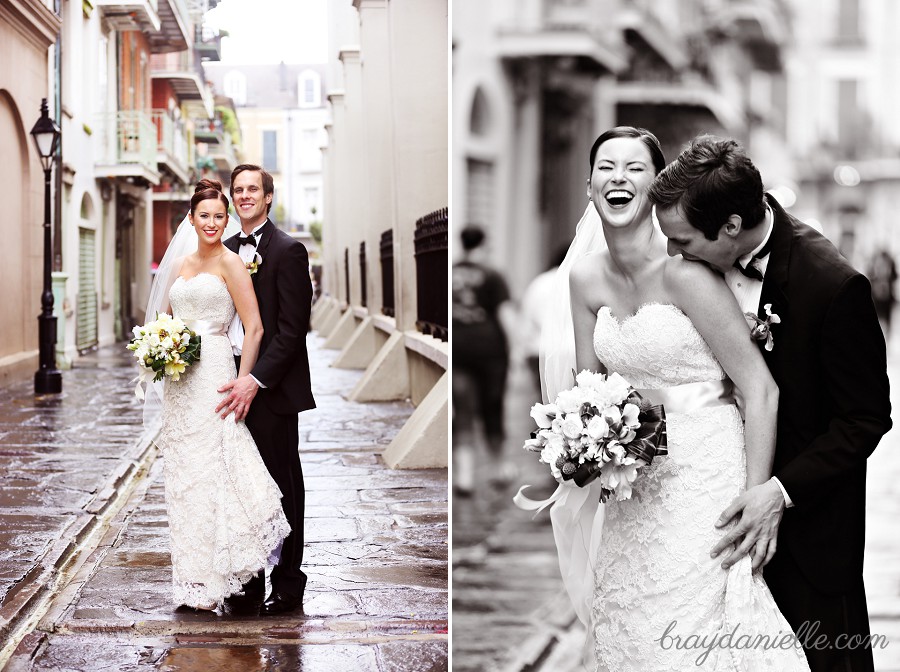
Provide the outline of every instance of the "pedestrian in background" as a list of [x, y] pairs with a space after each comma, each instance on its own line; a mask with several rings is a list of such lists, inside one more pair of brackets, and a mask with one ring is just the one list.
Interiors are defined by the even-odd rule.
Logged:
[[[514, 475], [512, 465], [503, 457], [504, 429], [504, 401], [509, 360], [509, 342], [506, 325], [512, 325], [512, 308], [508, 286], [502, 275], [486, 263], [485, 232], [478, 226], [469, 225], [460, 232], [463, 251], [462, 260], [453, 266], [452, 277], [453, 381], [452, 385], [453, 417], [454, 489], [465, 496], [474, 490], [476, 470], [487, 474], [492, 483], [507, 483]], [[478, 424], [480, 420], [488, 462], [477, 465]]]
[[554, 281], [558, 269], [565, 257], [568, 247], [564, 246], [556, 251], [548, 269], [534, 277], [525, 290], [520, 304], [521, 328], [519, 339], [524, 355], [525, 362], [531, 374], [535, 391], [534, 399], [540, 398], [541, 390], [539, 363], [539, 356], [541, 333], [549, 308], [555, 300]]
[[872, 295], [877, 315], [886, 339], [888, 338], [891, 324], [891, 317], [895, 301], [895, 284], [898, 276], [895, 262], [890, 253], [882, 249], [875, 253], [870, 263], [869, 278], [872, 288]]

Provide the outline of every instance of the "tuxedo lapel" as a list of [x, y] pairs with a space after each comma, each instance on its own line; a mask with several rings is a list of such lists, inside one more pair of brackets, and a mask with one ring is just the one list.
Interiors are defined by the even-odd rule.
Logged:
[[259, 241], [257, 245], [257, 251], [264, 260], [273, 235], [275, 227], [271, 220], [267, 219], [261, 230], [261, 233]]

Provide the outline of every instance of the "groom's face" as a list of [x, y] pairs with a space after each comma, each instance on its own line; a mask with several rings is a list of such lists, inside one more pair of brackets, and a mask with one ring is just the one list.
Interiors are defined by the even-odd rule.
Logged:
[[701, 231], [690, 224], [678, 205], [665, 209], [657, 208], [656, 215], [663, 234], [668, 238], [667, 251], [670, 257], [679, 255], [688, 260], [702, 262], [723, 274], [731, 268], [738, 256], [734, 239], [725, 230], [727, 226], [722, 227], [716, 240], [708, 240]]
[[232, 191], [235, 207], [243, 225], [251, 224], [255, 226], [265, 221], [267, 214], [267, 205], [272, 201], [272, 194], [264, 194], [262, 175], [259, 171], [245, 170], [237, 175], [232, 186]]

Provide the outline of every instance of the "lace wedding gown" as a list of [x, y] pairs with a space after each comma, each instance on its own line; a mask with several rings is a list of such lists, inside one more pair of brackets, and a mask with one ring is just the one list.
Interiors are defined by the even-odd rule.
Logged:
[[[711, 559], [710, 550], [727, 530], [713, 527], [717, 517], [745, 487], [745, 459], [742, 420], [734, 404], [722, 403], [683, 412], [667, 409], [668, 456], [656, 459], [638, 478], [632, 500], [608, 502], [600, 547], [596, 560], [591, 621], [597, 670], [613, 672], [671, 672], [677, 670], [806, 672], [809, 668], [802, 650], [790, 636], [791, 630], [759, 573], [754, 573], [747, 556], [726, 571], [721, 568], [722, 557]], [[639, 389], [669, 388], [690, 383], [719, 383], [726, 375], [687, 316], [673, 305], [649, 304], [621, 322], [604, 306], [598, 313], [593, 342], [599, 360]], [[767, 648], [761, 636], [775, 642]], [[723, 637], [734, 632], [727, 646]]]
[[169, 295], [173, 313], [201, 335], [201, 356], [176, 382], [166, 378], [160, 443], [163, 452], [166, 501], [170, 532], [174, 603], [195, 607], [215, 603], [241, 590], [242, 584], [266, 566], [267, 557], [290, 532], [281, 504], [281, 492], [269, 474], [244, 421], [235, 422], [233, 413], [223, 420], [214, 410], [224, 396], [216, 390], [237, 375], [230, 342], [225, 332], [235, 313], [235, 306], [224, 282], [217, 275], [201, 274], [190, 279], [176, 278]]

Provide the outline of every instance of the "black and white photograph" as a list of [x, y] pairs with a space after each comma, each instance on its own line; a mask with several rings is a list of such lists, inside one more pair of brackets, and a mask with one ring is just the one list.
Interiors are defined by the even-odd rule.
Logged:
[[893, 321], [900, 236], [893, 222], [900, 202], [899, 4], [890, 0], [529, 0], [456, 1], [452, 13], [452, 441], [452, 669], [461, 672], [759, 670], [830, 672], [900, 670], [900, 555], [897, 430], [893, 429], [891, 381], [900, 380], [900, 351]]
[[449, 558], [449, 2], [409, 0], [0, 0], [0, 179], [7, 194], [0, 357], [0, 669], [10, 672], [189, 671], [444, 671], [450, 669]]

